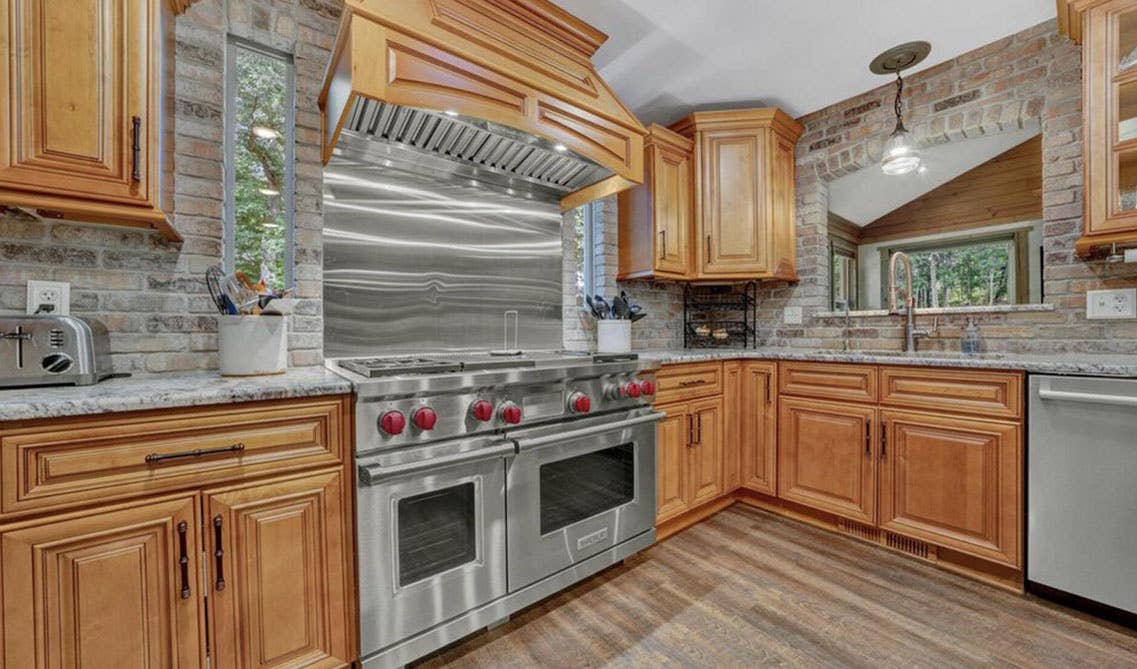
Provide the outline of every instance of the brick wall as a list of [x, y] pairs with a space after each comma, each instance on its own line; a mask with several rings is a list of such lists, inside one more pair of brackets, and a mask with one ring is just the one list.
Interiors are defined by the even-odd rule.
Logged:
[[139, 373], [216, 367], [216, 320], [202, 276], [206, 266], [220, 263], [222, 238], [223, 113], [226, 33], [230, 33], [294, 54], [296, 73], [296, 266], [297, 288], [296, 315], [291, 318], [289, 345], [294, 366], [321, 362], [321, 205], [320, 118], [316, 100], [342, 8], [342, 0], [200, 0], [177, 20], [175, 63], [176, 69], [175, 226], [186, 237], [182, 244], [172, 244], [151, 233], [130, 229], [37, 220], [19, 213], [0, 215], [0, 310], [25, 310], [25, 282], [29, 279], [54, 279], [72, 283], [72, 314], [101, 319], [110, 329], [115, 370]]
[[[1044, 295], [1054, 312], [989, 314], [977, 318], [989, 350], [1021, 352], [1137, 352], [1137, 323], [1087, 322], [1084, 316], [1086, 290], [1102, 287], [1131, 287], [1137, 284], [1137, 267], [1100, 261], [1084, 262], [1074, 257], [1073, 249], [1082, 227], [1081, 49], [1057, 33], [1054, 20], [992, 43], [905, 79], [905, 123], [923, 144], [935, 144], [1023, 127], [1040, 127], [1043, 140]], [[828, 310], [829, 279], [827, 267], [827, 182], [860, 169], [877, 169], [883, 142], [892, 128], [892, 82], [801, 118], [805, 128], [797, 147], [798, 265], [801, 282], [766, 284], [761, 291], [759, 316], [761, 337], [768, 344], [807, 347], [841, 348], [845, 333], [843, 318], [814, 318], [810, 315]], [[880, 317], [853, 320], [855, 346], [863, 348], [899, 348], [901, 328], [897, 318]], [[929, 346], [949, 349], [957, 346], [962, 317], [940, 318], [940, 334]], [[802, 306], [806, 315], [804, 326], [783, 325], [783, 306]]]

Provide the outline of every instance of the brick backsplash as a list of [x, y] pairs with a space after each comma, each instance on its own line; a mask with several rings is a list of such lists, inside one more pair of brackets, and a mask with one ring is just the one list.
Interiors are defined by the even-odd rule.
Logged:
[[139, 373], [216, 368], [216, 318], [202, 277], [206, 266], [220, 263], [222, 239], [223, 112], [226, 35], [232, 34], [293, 54], [296, 73], [296, 268], [297, 286], [296, 315], [291, 318], [289, 344], [293, 365], [316, 364], [322, 360], [321, 253], [321, 203], [320, 118], [316, 101], [342, 9], [342, 0], [200, 0], [177, 19], [175, 55], [175, 226], [185, 237], [183, 244], [170, 243], [152, 233], [132, 229], [39, 220], [12, 210], [0, 215], [0, 309], [24, 311], [27, 279], [53, 279], [72, 283], [72, 314], [101, 319], [111, 332], [112, 360], [115, 370]]

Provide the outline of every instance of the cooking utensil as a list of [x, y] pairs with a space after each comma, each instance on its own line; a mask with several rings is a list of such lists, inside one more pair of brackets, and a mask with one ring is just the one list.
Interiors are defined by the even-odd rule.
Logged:
[[224, 272], [219, 266], [209, 266], [206, 271], [206, 282], [211, 298], [221, 315], [230, 313], [226, 297], [222, 288], [222, 282], [224, 279]]
[[594, 296], [594, 303], [603, 315], [600, 317], [604, 319], [609, 319], [613, 317], [611, 306], [607, 303], [606, 299], [598, 294]]
[[600, 320], [605, 318], [605, 315], [601, 312], [600, 308], [596, 304], [591, 296], [586, 295], [585, 300], [592, 314], [596, 319]]
[[648, 314], [640, 312], [636, 312], [638, 313], [633, 313], [630, 317], [630, 322], [634, 323], [644, 318]]
[[613, 297], [612, 308], [613, 316], [617, 319], [626, 320], [630, 315], [627, 301], [624, 298], [622, 293], [621, 296]]

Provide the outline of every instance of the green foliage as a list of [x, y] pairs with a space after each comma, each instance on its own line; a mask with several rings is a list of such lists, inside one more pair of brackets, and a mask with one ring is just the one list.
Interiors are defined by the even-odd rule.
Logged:
[[[287, 235], [287, 224], [284, 197], [289, 195], [286, 191], [285, 167], [286, 141], [291, 141], [290, 129], [286, 128], [288, 96], [288, 64], [282, 60], [244, 49], [236, 49], [236, 76], [234, 169], [235, 177], [234, 206], [235, 222], [235, 268], [243, 271], [251, 278], [263, 280], [268, 288], [284, 288], [286, 279], [285, 267]], [[277, 132], [276, 137], [258, 137], [252, 128], [266, 128]]]
[[913, 267], [913, 291], [917, 299], [917, 307], [936, 307], [1004, 304], [1013, 303], [1014, 299], [1009, 287], [1010, 277], [1011, 243], [1006, 242], [992, 242], [960, 247], [909, 252]]

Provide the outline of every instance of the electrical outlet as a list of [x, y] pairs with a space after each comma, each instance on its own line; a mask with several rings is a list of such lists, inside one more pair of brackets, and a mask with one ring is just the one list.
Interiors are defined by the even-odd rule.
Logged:
[[803, 323], [803, 312], [802, 307], [784, 307], [784, 323], [788, 325], [798, 325]]
[[1095, 320], [1100, 319], [1130, 319], [1137, 318], [1137, 289], [1117, 289], [1113, 290], [1105, 290], [1087, 291], [1086, 298], [1087, 310], [1086, 315], [1087, 319]]
[[69, 315], [70, 286], [69, 282], [59, 282], [28, 280], [27, 285], [27, 303], [26, 310], [27, 314], [33, 314], [44, 305], [51, 305], [50, 311], [44, 310], [43, 313], [50, 313], [56, 315]]

